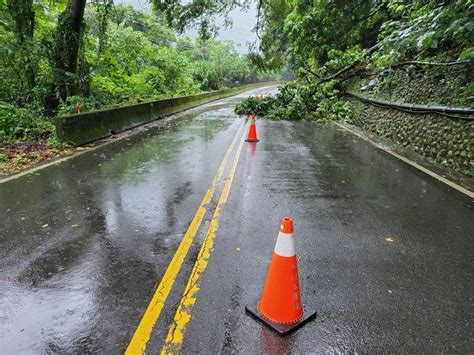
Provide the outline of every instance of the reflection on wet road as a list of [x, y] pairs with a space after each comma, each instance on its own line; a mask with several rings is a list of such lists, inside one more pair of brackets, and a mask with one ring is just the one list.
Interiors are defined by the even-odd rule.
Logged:
[[232, 111], [233, 105], [226, 103], [240, 98], [233, 98], [208, 105], [158, 128], [154, 128], [57, 165], [0, 185], [0, 207], [2, 226], [0, 234], [0, 349], [4, 352], [74, 352], [106, 350], [124, 350], [159, 280], [167, 266], [212, 178], [227, 146], [241, 124]]
[[[226, 207], [222, 211], [211, 257], [201, 280], [196, 302], [182, 343], [182, 352], [301, 353], [335, 351], [472, 352], [472, 263], [472, 238], [474, 234], [472, 200], [338, 128], [302, 122], [276, 122], [257, 120], [260, 143], [244, 144]], [[128, 346], [159, 284], [173, 257], [243, 120], [232, 113], [233, 105], [249, 93], [198, 108], [176, 119], [77, 157], [0, 185], [0, 353], [54, 353], [89, 352], [122, 353]], [[295, 223], [303, 301], [318, 310], [318, 318], [288, 338], [279, 338], [244, 314], [244, 305], [259, 295], [282, 215], [292, 215]], [[146, 352], [155, 354], [161, 350], [208, 229], [232, 161], [236, 155], [237, 146], [206, 210], [205, 216], [158, 319], [151, 332]], [[255, 89], [255, 93], [268, 92], [274, 88]]]

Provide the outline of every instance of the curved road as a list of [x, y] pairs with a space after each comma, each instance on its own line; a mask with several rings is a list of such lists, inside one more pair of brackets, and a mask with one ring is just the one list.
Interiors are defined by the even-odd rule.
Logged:
[[[233, 106], [247, 95], [273, 92], [272, 86], [206, 105], [95, 150], [0, 185], [0, 353], [108, 353], [139, 352], [227, 353], [416, 352], [470, 352], [474, 350], [472, 293], [474, 217], [473, 200], [334, 125], [256, 120], [260, 143], [242, 143], [245, 134], [244, 119], [233, 114]], [[303, 302], [319, 312], [316, 319], [288, 337], [281, 338], [245, 314], [244, 306], [260, 295], [281, 218], [286, 215], [294, 218]]]

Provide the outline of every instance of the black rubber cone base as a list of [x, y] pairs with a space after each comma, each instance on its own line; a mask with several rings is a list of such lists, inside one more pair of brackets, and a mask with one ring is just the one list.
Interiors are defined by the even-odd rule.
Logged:
[[252, 140], [246, 139], [245, 142], [258, 142], [259, 140], [260, 139], [256, 139]]
[[263, 323], [269, 327], [274, 331], [280, 335], [284, 336], [289, 334], [295, 331], [306, 323], [317, 317], [316, 316], [316, 311], [309, 307], [303, 305], [303, 318], [299, 322], [291, 324], [286, 324], [276, 323], [262, 317], [258, 309], [258, 300], [253, 302], [245, 307], [247, 313], [248, 313], [253, 317]]

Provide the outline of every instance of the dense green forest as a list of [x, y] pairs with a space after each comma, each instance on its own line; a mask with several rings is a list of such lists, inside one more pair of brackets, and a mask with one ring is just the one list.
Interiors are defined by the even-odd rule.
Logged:
[[[163, 15], [158, 12], [145, 13], [130, 6], [114, 5], [112, 1], [66, 1], [0, 0], [0, 146], [10, 145], [18, 142], [48, 140], [55, 145], [59, 145], [54, 136], [52, 116], [73, 113], [78, 104], [82, 112], [98, 108], [135, 103], [145, 100], [179, 96], [236, 86], [264, 79], [264, 75], [259, 73], [246, 56], [237, 54], [231, 43], [218, 42], [210, 37], [194, 40], [180, 36], [178, 31], [167, 24]], [[5, 159], [4, 153], [0, 158]]]

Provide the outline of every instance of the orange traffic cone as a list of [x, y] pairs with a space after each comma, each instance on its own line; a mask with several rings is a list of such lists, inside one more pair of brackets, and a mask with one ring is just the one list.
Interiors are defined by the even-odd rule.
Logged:
[[286, 217], [281, 220], [280, 230], [265, 283], [260, 301], [258, 301], [246, 306], [246, 310], [253, 316], [281, 335], [285, 335], [295, 330], [307, 322], [316, 317], [316, 312], [310, 308], [302, 305], [299, 284], [298, 271], [294, 239], [293, 236], [293, 223], [291, 218]]
[[255, 115], [252, 114], [250, 118], [251, 118], [249, 130], [247, 139], [244, 141], [249, 142], [258, 142], [259, 140], [258, 138], [257, 140], [257, 135], [255, 121]]

